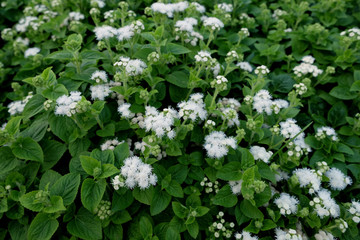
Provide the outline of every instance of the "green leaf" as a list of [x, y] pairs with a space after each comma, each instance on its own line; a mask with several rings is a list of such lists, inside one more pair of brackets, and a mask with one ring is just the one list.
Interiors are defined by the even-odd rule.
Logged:
[[165, 77], [166, 81], [167, 81], [179, 87], [183, 88], [187, 88], [189, 79], [189, 77], [185, 72], [181, 71], [175, 71], [170, 74], [169, 74]]
[[167, 193], [163, 191], [157, 190], [155, 193], [150, 206], [150, 212], [152, 216], [156, 215], [164, 211], [169, 204], [171, 200], [171, 196]]
[[236, 181], [241, 180], [242, 176], [241, 163], [239, 162], [231, 162], [225, 165], [217, 172], [216, 177], [227, 181]]
[[37, 142], [39, 142], [44, 136], [45, 135], [48, 128], [48, 123], [46, 118], [39, 118], [41, 119], [36, 119], [30, 126], [20, 133], [20, 136], [25, 137], [29, 137], [36, 141]]
[[8, 133], [8, 134], [12, 135], [16, 134], [19, 130], [19, 128], [22, 118], [22, 116], [18, 116], [16, 117], [12, 117], [7, 124], [6, 123], [5, 129]]
[[16, 158], [12, 152], [10, 147], [6, 147], [6, 146], [0, 148], [0, 176], [14, 169], [19, 163], [19, 162]]
[[45, 57], [49, 59], [60, 60], [71, 60], [73, 58], [73, 54], [69, 51], [65, 50], [61, 51], [54, 52], [52, 53], [47, 56]]
[[111, 221], [110, 223], [107, 227], [103, 229], [105, 234], [109, 239], [113, 239], [122, 240], [123, 238], [123, 230], [122, 225], [112, 223]]
[[96, 134], [101, 137], [105, 137], [114, 136], [115, 134], [115, 124], [111, 123], [107, 125], [102, 129], [100, 129], [96, 131]]
[[50, 199], [50, 204], [52, 204], [43, 208], [45, 209], [41, 210], [46, 213], [55, 213], [59, 211], [65, 211], [66, 209], [63, 203], [63, 201], [62, 197], [58, 196], [51, 196]]
[[13, 143], [11, 147], [13, 152], [16, 157], [22, 159], [35, 161], [43, 163], [44, 159], [44, 155], [42, 149], [38, 143], [29, 137], [21, 138], [23, 137], [19, 138]]
[[145, 239], [152, 236], [153, 234], [153, 229], [152, 225], [150, 221], [147, 217], [143, 216], [140, 219], [140, 232], [144, 239]]
[[40, 212], [43, 208], [43, 204], [36, 201], [36, 194], [41, 190], [37, 190], [25, 194], [21, 196], [20, 201], [21, 205], [26, 208], [32, 210], [30, 211]]
[[96, 159], [102, 163], [103, 164], [114, 164], [115, 161], [113, 160], [115, 159], [114, 154], [112, 150], [108, 150], [102, 151], [98, 149], [94, 149], [89, 156]]
[[63, 117], [52, 115], [51, 115], [49, 119], [50, 128], [53, 133], [62, 140], [67, 143], [69, 143], [75, 141], [79, 136], [80, 130], [72, 119], [68, 117]]
[[151, 205], [152, 201], [154, 197], [155, 191], [154, 187], [150, 186], [150, 187], [144, 190], [140, 190], [139, 188], [135, 188], [132, 193], [134, 198], [141, 203], [148, 205]]
[[53, 100], [55, 100], [61, 96], [64, 95], [68, 95], [68, 91], [64, 85], [60, 84], [55, 84], [57, 85], [50, 86], [42, 92], [42, 95], [46, 98]]
[[196, 217], [200, 217], [204, 215], [209, 212], [210, 209], [206, 207], [202, 206], [198, 206], [197, 208], [196, 206], [196, 210], [197, 214]]
[[275, 174], [271, 169], [268, 164], [267, 164], [260, 160], [257, 164], [258, 168], [258, 170], [262, 178], [272, 181], [275, 185], [276, 182], [276, 179]]
[[98, 178], [106, 178], [111, 176], [117, 173], [119, 173], [119, 170], [112, 164], [102, 164], [101, 167], [102, 172], [99, 176]]
[[218, 205], [225, 207], [231, 207], [235, 206], [238, 201], [238, 200], [237, 196], [232, 193], [231, 188], [228, 184], [226, 185], [220, 189], [213, 199], [213, 204]]
[[133, 195], [131, 190], [126, 190], [124, 194], [121, 194], [121, 195], [115, 192], [113, 195], [112, 202], [112, 209], [110, 209], [114, 212], [121, 210], [123, 210], [130, 206], [133, 203], [134, 199]]
[[199, 226], [196, 220], [193, 223], [189, 224], [186, 225], [186, 227], [189, 233], [193, 238], [197, 238], [197, 236], [199, 232]]
[[259, 219], [263, 219], [264, 217], [263, 213], [256, 207], [247, 200], [245, 198], [240, 204], [240, 208], [242, 212], [245, 216], [253, 219], [255, 218]]
[[[94, 176], [94, 173], [96, 172], [96, 169], [101, 169], [101, 162], [94, 158], [87, 156], [80, 156], [80, 160], [82, 168], [84, 169], [86, 173], [92, 176]], [[95, 170], [95, 172], [93, 171]]]
[[84, 180], [84, 181], [81, 188], [81, 201], [84, 207], [92, 212], [94, 212], [95, 209], [98, 205], [102, 199], [103, 196], [106, 188], [106, 181], [105, 179], [101, 179], [97, 181], [96, 181], [92, 179], [88, 178]]
[[46, 240], [51, 239], [51, 238], [56, 231], [59, 225], [59, 223], [56, 219], [52, 218], [50, 214], [42, 213], [38, 213], [31, 223], [28, 230], [27, 237], [28, 240]]
[[335, 103], [331, 108], [328, 113], [328, 120], [332, 125], [333, 127], [337, 127], [341, 125], [346, 124], [347, 108], [346, 106], [342, 101]]
[[44, 154], [44, 158], [43, 169], [46, 170], [52, 168], [61, 158], [67, 149], [65, 145], [57, 141], [53, 140], [47, 140], [41, 142], [41, 146], [43, 150]]
[[125, 142], [121, 144], [120, 143], [117, 147], [116, 146], [114, 150], [115, 160], [115, 166], [119, 168], [123, 165], [123, 161], [130, 156], [130, 153], [128, 144]]
[[242, 169], [244, 170], [254, 165], [255, 163], [254, 157], [253, 156], [248, 149], [243, 148], [239, 148], [235, 151], [239, 151], [241, 154], [241, 161]]
[[69, 205], [74, 202], [75, 199], [77, 194], [80, 183], [80, 175], [75, 173], [69, 173], [59, 178], [51, 188], [50, 193], [52, 195], [57, 195], [62, 197], [65, 206]]
[[262, 223], [263, 223], [263, 225], [261, 229], [261, 231], [267, 231], [273, 229], [277, 227], [277, 224], [273, 222], [273, 221], [269, 219], [265, 219]]
[[181, 186], [177, 181], [173, 180], [172, 179], [168, 187], [165, 188], [166, 191], [171, 195], [175, 197], [182, 198], [184, 197], [184, 194]]
[[55, 171], [50, 169], [51, 170], [47, 170], [42, 176], [40, 180], [39, 189], [41, 190], [45, 190], [46, 187], [48, 187], [48, 189], [52, 189], [51, 188], [58, 179], [62, 177], [59, 173]]
[[351, 85], [350, 91], [360, 91], [360, 80], [356, 81]]
[[77, 214], [76, 214], [74, 219], [70, 222], [68, 223], [67, 228], [68, 232], [72, 235], [82, 239], [89, 240], [93, 240], [102, 239], [102, 229], [100, 220], [93, 215], [92, 213], [85, 209], [86, 208], [81, 207]]
[[44, 103], [46, 99], [42, 96], [40, 94], [36, 94], [31, 98], [25, 106], [22, 115], [26, 118], [28, 119], [42, 111], [44, 107], [43, 103]]
[[168, 51], [173, 54], [177, 55], [179, 54], [183, 54], [191, 52], [191, 50], [181, 45], [172, 43], [168, 43], [166, 46]]
[[330, 95], [339, 99], [345, 100], [349, 100], [354, 99], [357, 97], [357, 93], [352, 92], [351, 93], [349, 88], [345, 86], [336, 86], [330, 91]]
[[172, 208], [176, 216], [182, 219], [183, 219], [187, 216], [189, 209], [188, 211], [187, 207], [178, 202], [173, 201], [172, 204]]
[[80, 55], [81, 59], [85, 60], [96, 59], [104, 59], [105, 57], [103, 53], [102, 52], [91, 50], [86, 50], [88, 49], [84, 50], [80, 53]]

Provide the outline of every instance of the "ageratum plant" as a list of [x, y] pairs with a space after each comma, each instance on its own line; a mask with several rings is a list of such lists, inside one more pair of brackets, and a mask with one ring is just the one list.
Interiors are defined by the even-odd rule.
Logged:
[[168, 240], [185, 239], [300, 240], [357, 239], [359, 235], [360, 209], [360, 29], [360, 5], [358, 0], [214, 1], [146, 1], [86, 0], [1, 0], [0, 17], [1, 42], [0, 59], [0, 81], [2, 85], [0, 115], [2, 122], [0, 133], [0, 239], [29, 240], [68, 239], [131, 239]]

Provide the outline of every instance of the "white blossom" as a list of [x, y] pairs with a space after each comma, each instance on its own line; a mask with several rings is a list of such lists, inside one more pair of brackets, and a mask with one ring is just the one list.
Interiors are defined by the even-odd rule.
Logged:
[[310, 201], [310, 206], [314, 207], [314, 209], [317, 214], [321, 219], [327, 216], [331, 216], [335, 218], [339, 217], [340, 215], [340, 209], [333, 198], [331, 198], [331, 192], [325, 189], [322, 189], [317, 192], [317, 196], [314, 197], [312, 201]]
[[28, 48], [24, 53], [24, 57], [27, 58], [31, 56], [34, 56], [40, 52], [40, 48], [35, 47], [33, 48]]
[[189, 119], [195, 122], [199, 119], [200, 120], [205, 120], [207, 116], [207, 112], [205, 109], [205, 104], [203, 101], [203, 94], [199, 93], [195, 93], [195, 94], [190, 95], [190, 99], [187, 101], [183, 101], [178, 104], [179, 112], [179, 117], [184, 119], [185, 120]]
[[314, 77], [316, 77], [324, 72], [320, 69], [316, 66], [314, 65], [313, 64], [315, 60], [312, 56], [309, 55], [302, 58], [302, 63], [299, 65], [293, 68], [294, 73], [299, 77], [301, 77], [310, 73]]
[[91, 86], [90, 89], [91, 93], [91, 97], [93, 100], [100, 99], [98, 100], [103, 100], [108, 96], [109, 96], [112, 91], [111, 91], [109, 86], [104, 84], [103, 85], [99, 85]]
[[267, 150], [263, 147], [257, 146], [252, 146], [250, 149], [250, 151], [253, 156], [255, 160], [261, 160], [266, 163], [269, 163], [269, 160], [273, 154], [273, 152], [271, 151], [265, 151]]
[[231, 188], [232, 193], [235, 195], [239, 195], [241, 192], [242, 184], [243, 180], [238, 180], [240, 181], [229, 181], [229, 184]]
[[135, 115], [136, 114], [132, 113], [130, 109], [131, 105], [130, 103], [122, 103], [124, 104], [120, 104], [118, 108], [118, 112], [119, 112], [121, 116], [127, 119], [134, 117]]
[[322, 230], [318, 230], [320, 231], [314, 236], [316, 240], [335, 240], [334, 236], [330, 233]]
[[320, 190], [321, 182], [321, 181], [320, 177], [316, 174], [315, 170], [306, 168], [301, 168], [303, 169], [298, 169], [294, 170], [293, 175], [294, 173], [297, 177], [299, 181], [300, 185], [300, 187], [305, 188], [309, 188], [309, 192], [312, 193], [313, 193]]
[[202, 18], [203, 24], [205, 27], [209, 27], [212, 30], [219, 30], [224, 27], [224, 23], [219, 19], [215, 17], [209, 17], [203, 16]]
[[117, 29], [114, 29], [116, 28], [110, 26], [104, 25], [105, 26], [101, 26], [95, 27], [94, 32], [96, 36], [96, 39], [99, 40], [108, 39], [115, 36], [117, 33]]
[[250, 62], [239, 62], [235, 65], [237, 66], [241, 69], [248, 72], [252, 72], [253, 70], [252, 66], [248, 63]]
[[146, 110], [144, 120], [145, 130], [148, 131], [153, 131], [156, 135], [156, 136], [160, 138], [166, 135], [169, 139], [173, 139], [175, 136], [175, 132], [172, 128], [174, 123], [174, 119], [178, 117], [176, 111], [170, 107], [161, 112], [160, 112], [154, 107], [150, 106], [146, 106]]
[[121, 144], [125, 142], [123, 141], [119, 141], [116, 139], [112, 139], [114, 140], [108, 140], [100, 146], [100, 147], [102, 151], [109, 150], [114, 150], [116, 146]]
[[18, 113], [22, 113], [25, 107], [25, 106], [32, 97], [32, 92], [29, 92], [28, 96], [27, 96], [22, 100], [15, 101], [10, 103], [8, 106], [8, 112], [11, 114], [9, 115], [14, 115]]
[[103, 82], [107, 82], [108, 80], [107, 73], [104, 71], [100, 71], [98, 70], [94, 72], [91, 76], [91, 80], [95, 81], [97, 83]]
[[325, 173], [325, 176], [329, 178], [330, 181], [329, 184], [332, 190], [342, 190], [346, 188], [347, 186], [352, 184], [352, 181], [350, 177], [346, 176], [343, 172], [338, 169], [334, 167], [333, 167]]
[[231, 137], [227, 137], [224, 132], [218, 131], [214, 131], [205, 137], [205, 141], [204, 148], [206, 149], [208, 157], [213, 158], [220, 158], [226, 156], [228, 152], [228, 148], [230, 147], [234, 149], [236, 149], [236, 142], [235, 138]]
[[280, 213], [283, 215], [295, 214], [297, 212], [297, 208], [299, 203], [298, 199], [297, 199], [293, 196], [291, 196], [287, 193], [281, 193], [279, 198], [275, 199], [274, 203], [275, 203], [280, 210]]
[[76, 91], [72, 91], [71, 93], [70, 91], [70, 96], [63, 95], [56, 100], [56, 105], [57, 103], [55, 110], [55, 114], [58, 115], [66, 116], [70, 117], [75, 114], [76, 114], [77, 111], [76, 110], [77, 103], [81, 100], [81, 92]]
[[276, 240], [301, 240], [303, 239], [301, 235], [294, 229], [283, 230], [279, 228], [276, 228], [275, 230], [275, 234]]

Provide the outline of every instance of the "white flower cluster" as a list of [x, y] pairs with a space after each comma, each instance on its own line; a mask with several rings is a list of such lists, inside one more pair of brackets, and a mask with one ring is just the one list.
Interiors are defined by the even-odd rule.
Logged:
[[211, 53], [210, 53], [207, 51], [199, 51], [194, 57], [196, 62], [198, 63], [202, 63], [206, 64], [216, 61], [216, 60], [211, 57]]
[[[160, 160], [166, 157], [167, 156], [166, 151], [162, 151], [160, 146], [158, 145], [152, 146], [143, 141], [141, 142], [135, 142], [134, 144], [134, 148], [135, 150], [139, 150], [143, 155], [147, 148], [148, 149], [150, 150], [150, 154], [156, 157], [157, 160]], [[151, 138], [149, 138], [149, 142], [153, 142], [155, 141]]]
[[178, 118], [178, 114], [175, 110], [170, 107], [160, 112], [154, 107], [150, 106], [146, 106], [145, 111], [144, 123], [146, 132], [147, 131], [153, 131], [157, 137], [161, 138], [165, 135], [170, 139], [174, 138], [176, 134], [174, 130], [172, 129], [174, 122], [174, 118]]
[[349, 29], [340, 33], [341, 36], [347, 36], [353, 38], [357, 40], [360, 40], [360, 29], [356, 27]]
[[321, 219], [327, 216], [331, 216], [335, 218], [340, 216], [340, 207], [338, 206], [333, 198], [331, 198], [331, 192], [325, 189], [321, 189], [321, 190], [317, 192], [317, 196], [313, 198], [313, 200], [309, 203], [315, 210], [317, 214]]
[[[239, 32], [240, 35], [241, 33], [242, 37], [248, 37], [250, 36], [250, 32], [249, 32], [248, 28], [241, 28]], [[266, 72], [269, 73], [269, 70], [266, 68], [263, 68], [266, 66], [262, 66], [262, 69], [265, 69]], [[260, 69], [258, 69], [262, 71], [260, 72], [263, 74], [265, 74], [261, 72], [264, 72]], [[258, 74], [257, 72], [256, 74]], [[267, 69], [267, 72], [266, 70]]]
[[352, 201], [352, 203], [348, 211], [353, 215], [352, 219], [355, 223], [359, 223], [360, 221], [360, 203], [356, 201]]
[[114, 63], [114, 66], [121, 67], [123, 67], [126, 73], [130, 76], [137, 76], [142, 74], [143, 72], [147, 67], [146, 63], [139, 59], [136, 59], [130, 60], [130, 58], [124, 57], [120, 57], [119, 59], [120, 61]]
[[336, 219], [335, 222], [337, 226], [342, 233], [345, 233], [348, 228], [349, 227], [347, 222], [344, 219], [340, 218], [341, 219]]
[[128, 158], [124, 160], [124, 166], [122, 166], [120, 171], [120, 175], [114, 177], [112, 181], [115, 190], [117, 190], [121, 187], [125, 186], [130, 189], [132, 189], [138, 185], [141, 189], [146, 189], [152, 185], [156, 185], [157, 180], [157, 176], [153, 173], [152, 174], [152, 169], [151, 165], [143, 163], [139, 157], [134, 156]]
[[101, 71], [97, 70], [91, 75], [91, 80], [93, 80], [97, 83], [105, 82], [105, 84], [108, 80], [107, 73], [105, 71]]
[[301, 77], [310, 73], [314, 77], [316, 77], [324, 72], [316, 66], [314, 65], [313, 64], [315, 60], [316, 59], [309, 55], [308, 56], [304, 56], [302, 59], [302, 63], [299, 65], [293, 68], [293, 70], [296, 75], [296, 76]]
[[[240, 106], [241, 106], [240, 102], [233, 98], [222, 98], [222, 99], [218, 101], [217, 106], [219, 110], [222, 114], [220, 115], [224, 122], [226, 119], [228, 127], [231, 127], [235, 125], [238, 126], [240, 123], [238, 114]], [[214, 125], [215, 127], [215, 122]]]
[[330, 180], [329, 184], [332, 190], [342, 190], [346, 188], [347, 186], [352, 184], [352, 179], [344, 174], [344, 173], [337, 168], [333, 167], [325, 173], [325, 176]]
[[135, 116], [135, 114], [130, 110], [131, 104], [129, 103], [122, 103], [124, 104], [120, 104], [118, 108], [118, 112], [119, 112], [121, 116], [127, 119], [129, 119]]
[[34, 56], [40, 52], [40, 48], [36, 47], [32, 47], [34, 48], [28, 48], [24, 53], [24, 57], [27, 58], [31, 56]]
[[287, 120], [279, 123], [281, 131], [280, 129], [280, 131], [283, 137], [287, 138], [288, 139], [294, 138], [297, 135], [296, 139], [304, 137], [304, 133], [300, 133], [301, 131], [301, 127], [296, 124], [296, 120], [289, 118]]
[[68, 18], [70, 19], [68, 20], [75, 21], [79, 21], [85, 19], [85, 17], [82, 13], [78, 12], [70, 12]]
[[284, 180], [288, 180], [289, 178], [289, 176], [287, 172], [280, 170], [282, 169], [278, 169], [277, 168], [275, 177], [277, 182]]
[[231, 137], [227, 137], [224, 132], [218, 131], [214, 131], [205, 137], [205, 141], [204, 148], [206, 149], [208, 157], [212, 158], [216, 158], [218, 159], [223, 157], [227, 155], [228, 151], [229, 146], [230, 147], [234, 149], [237, 147], [235, 138]]
[[209, 180], [208, 178], [204, 177], [204, 179], [200, 182], [200, 186], [206, 187], [205, 188], [205, 192], [207, 193], [211, 193], [213, 192], [218, 193], [219, 189], [219, 183], [220, 182], [216, 181], [214, 183]]
[[24, 110], [25, 105], [27, 104], [29, 100], [33, 97], [32, 92], [29, 92], [27, 96], [22, 100], [15, 101], [10, 103], [8, 106], [8, 111], [11, 116], [16, 114], [18, 113], [22, 113]]
[[94, 30], [93, 30], [96, 36], [96, 39], [99, 41], [104, 39], [108, 39], [117, 35], [117, 29], [113, 27], [106, 25], [102, 26], [99, 26], [94, 28]]
[[204, 22], [203, 23], [204, 26], [209, 28], [214, 31], [215, 30], [219, 30], [224, 27], [224, 23], [219, 19], [215, 17], [208, 17], [204, 16], [200, 19]]
[[57, 103], [55, 110], [55, 114], [58, 115], [66, 116], [70, 117], [75, 114], [77, 113], [76, 107], [78, 102], [81, 100], [81, 92], [77, 91], [72, 91], [71, 93], [70, 91], [70, 96], [63, 95], [56, 100], [56, 105]]
[[253, 70], [252, 66], [248, 63], [250, 62], [239, 62], [235, 65], [237, 66], [241, 69], [248, 72], [252, 72]]
[[98, 99], [103, 101], [105, 98], [109, 96], [112, 92], [110, 89], [110, 86], [109, 86], [105, 84], [102, 84], [100, 85], [91, 86], [90, 88], [91, 94], [91, 97], [93, 100]]
[[271, 72], [269, 70], [266, 66], [262, 65], [257, 67], [256, 68], [254, 72], [256, 75], [265, 75]]
[[298, 169], [294, 170], [293, 174], [295, 174], [299, 181], [300, 185], [300, 187], [305, 188], [309, 188], [309, 193], [312, 194], [320, 190], [321, 184], [321, 179], [319, 175], [317, 174], [316, 173], [314, 169], [302, 168], [303, 169]]
[[320, 231], [314, 236], [316, 240], [335, 240], [334, 236], [330, 233], [322, 230], [318, 230]]
[[20, 44], [26, 46], [28, 46], [30, 41], [29, 40], [28, 38], [17, 37], [15, 40], [14, 45], [15, 43]]
[[250, 232], [244, 231], [240, 232], [242, 233], [238, 233], [238, 232], [234, 234], [235, 239], [240, 240], [258, 240], [258, 237], [256, 236], [251, 236]]
[[171, 3], [167, 4], [165, 3], [157, 2], [152, 4], [151, 7], [152, 11], [155, 13], [165, 14], [170, 18], [172, 18], [175, 12], [183, 12], [188, 8], [189, 4], [187, 1], [181, 1], [183, 2]]
[[114, 140], [108, 140], [104, 143], [102, 144], [100, 148], [101, 148], [102, 151], [109, 150], [114, 150], [116, 146], [117, 146], [125, 142], [123, 141], [119, 141], [116, 139], [112, 139]]
[[29, 27], [30, 27], [35, 30], [37, 30], [39, 26], [38, 19], [37, 17], [31, 16], [27, 16], [23, 18], [19, 20], [19, 21], [15, 26], [15, 30], [22, 33], [26, 32]]
[[210, 84], [212, 88], [216, 88], [220, 91], [222, 91], [226, 90], [228, 81], [224, 76], [219, 76], [221, 75], [217, 76], [216, 77], [212, 82], [211, 80]]
[[235, 226], [236, 225], [232, 222], [226, 222], [224, 218], [224, 214], [221, 210], [217, 215], [216, 217], [218, 220], [214, 222], [213, 222], [211, 226], [209, 226], [209, 231], [215, 234], [214, 235], [214, 236], [216, 239], [222, 237], [229, 239], [232, 237], [233, 233], [233, 229]]
[[217, 8], [223, 10], [225, 12], [229, 13], [233, 11], [233, 6], [232, 4], [222, 3], [221, 4], [217, 4]]
[[207, 112], [205, 109], [205, 104], [203, 100], [203, 94], [201, 93], [195, 93], [191, 95], [188, 101], [183, 101], [178, 104], [179, 112], [179, 117], [184, 119], [185, 120], [189, 119], [194, 122], [198, 120], [202, 121], [206, 119], [207, 117]]
[[274, 203], [275, 203], [280, 210], [280, 213], [283, 215], [296, 214], [299, 202], [295, 197], [290, 195], [287, 193], [281, 193], [279, 198], [275, 199]]
[[263, 113], [264, 111], [267, 115], [271, 115], [274, 111], [275, 114], [278, 114], [282, 108], [287, 108], [290, 104], [285, 100], [278, 99], [273, 101], [272, 97], [268, 91], [263, 89], [256, 93], [252, 100], [253, 100], [253, 108], [259, 113]]
[[269, 160], [273, 154], [273, 152], [271, 151], [265, 151], [267, 150], [263, 147], [257, 146], [252, 146], [250, 149], [250, 151], [253, 156], [255, 160], [261, 160], [266, 163], [269, 163]]
[[275, 9], [273, 14], [272, 15], [273, 18], [277, 20], [277, 18], [278, 20], [280, 16], [281, 16], [289, 14], [285, 11], [281, 9]]
[[103, 8], [104, 8], [106, 4], [105, 4], [104, 0], [91, 0], [91, 5], [95, 4], [96, 5], [98, 6], [96, 7]]
[[301, 240], [303, 239], [302, 235], [298, 233], [295, 229], [291, 229], [285, 230], [285, 231], [279, 228], [276, 228], [275, 230], [276, 240]]
[[298, 84], [294, 84], [293, 87], [294, 87], [297, 94], [302, 95], [306, 93], [307, 92], [307, 88], [305, 84], [304, 83], [300, 83]]
[[176, 34], [175, 39], [177, 40], [181, 37], [183, 37], [185, 43], [189, 43], [189, 41], [192, 46], [196, 46], [196, 45], [199, 40], [203, 40], [203, 36], [198, 32], [194, 31], [194, 26], [198, 24], [197, 20], [195, 18], [189, 17], [182, 20], [180, 20], [175, 23], [175, 30]]
[[113, 37], [116, 36], [119, 41], [128, 40], [132, 38], [135, 34], [136, 33], [140, 33], [143, 29], [144, 31], [144, 26], [142, 22], [138, 20], [131, 24], [117, 29], [113, 27], [107, 25], [99, 26], [94, 29], [94, 32], [96, 36], [96, 39], [99, 40], [108, 39]]
[[316, 139], [319, 140], [325, 139], [327, 136], [333, 141], [338, 141], [337, 133], [336, 133], [335, 129], [332, 128], [327, 126], [323, 126], [323, 127], [318, 128], [315, 135]]
[[229, 181], [229, 184], [231, 188], [233, 194], [235, 195], [239, 195], [241, 192], [242, 184], [243, 180], [238, 180], [240, 181]]
[[191, 1], [190, 6], [194, 6], [197, 12], [198, 11], [200, 13], [205, 13], [206, 9], [204, 6], [196, 2], [192, 2]]

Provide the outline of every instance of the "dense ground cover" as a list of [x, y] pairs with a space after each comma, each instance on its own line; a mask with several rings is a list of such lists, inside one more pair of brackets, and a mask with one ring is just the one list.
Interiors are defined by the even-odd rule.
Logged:
[[78, 0], [0, 0], [0, 84], [0, 114], [2, 126], [0, 132], [0, 239], [7, 239], [224, 239], [355, 239], [359, 236], [360, 208], [360, 29], [360, 0], [210, 1], [161, 3], [152, 1]]

